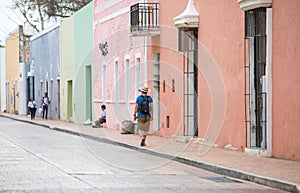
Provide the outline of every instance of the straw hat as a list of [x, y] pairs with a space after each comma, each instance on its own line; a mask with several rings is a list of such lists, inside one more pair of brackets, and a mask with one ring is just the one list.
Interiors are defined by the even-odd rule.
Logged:
[[141, 92], [146, 93], [151, 92], [151, 90], [147, 87], [149, 86], [144, 86], [138, 90]]

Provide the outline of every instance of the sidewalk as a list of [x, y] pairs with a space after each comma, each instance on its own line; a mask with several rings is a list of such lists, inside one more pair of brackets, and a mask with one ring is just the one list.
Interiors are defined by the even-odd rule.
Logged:
[[88, 126], [61, 121], [49, 120], [45, 120], [38, 118], [32, 122], [29, 117], [4, 113], [0, 114], [0, 116], [44, 126], [51, 129], [76, 135], [91, 139], [122, 146], [169, 159], [204, 169], [224, 175], [245, 180], [288, 191], [300, 193], [300, 162], [271, 158], [265, 158], [249, 156], [245, 156], [243, 152], [201, 145], [195, 140], [189, 143], [179, 142], [175, 139], [167, 139], [155, 136], [148, 137], [147, 142], [147, 146], [141, 149], [139, 145], [140, 141], [139, 136], [135, 135], [121, 135], [119, 130], [107, 128], [92, 128], [90, 125]]

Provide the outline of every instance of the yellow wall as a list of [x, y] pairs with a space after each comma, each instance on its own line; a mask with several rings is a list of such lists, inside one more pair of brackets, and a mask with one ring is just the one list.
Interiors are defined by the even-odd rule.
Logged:
[[7, 111], [11, 113], [17, 111], [19, 107], [18, 107], [17, 103], [18, 97], [15, 97], [15, 110], [13, 105], [14, 101], [14, 97], [13, 86], [15, 83], [16, 87], [16, 94], [18, 89], [17, 86], [18, 71], [19, 55], [19, 31], [18, 29], [14, 32], [7, 38], [5, 43], [6, 47], [6, 81], [8, 84], [8, 92], [7, 96], [8, 104]]
[[72, 108], [72, 103], [69, 101], [72, 101], [72, 95], [71, 93], [68, 97], [68, 83], [72, 82], [73, 81], [73, 77], [74, 55], [74, 22], [74, 16], [73, 16], [61, 21], [60, 34], [61, 32], [61, 105], [62, 103], [61, 110], [61, 120], [71, 121], [73, 120], [72, 115], [73, 110]]

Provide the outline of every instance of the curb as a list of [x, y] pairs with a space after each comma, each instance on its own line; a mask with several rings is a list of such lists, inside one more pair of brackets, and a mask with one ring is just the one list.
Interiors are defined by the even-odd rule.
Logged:
[[96, 141], [113, 145], [117, 145], [126, 148], [149, 154], [155, 156], [171, 160], [191, 166], [206, 170], [215, 173], [243, 180], [248, 181], [273, 188], [279, 189], [295, 193], [300, 193], [300, 185], [286, 181], [281, 180], [273, 178], [262, 176], [251, 173], [246, 172], [225, 167], [211, 164], [199, 161], [192, 160], [184, 157], [170, 155], [168, 154], [155, 151], [134, 146], [124, 143], [108, 139], [85, 134], [78, 132], [60, 128], [54, 127], [53, 128], [48, 125], [33, 122], [25, 120], [21, 120], [17, 118], [5, 116], [6, 115], [0, 115], [2, 117], [31, 124], [41, 126], [52, 130], [69, 134], [77, 136], [82, 136], [82, 137]]

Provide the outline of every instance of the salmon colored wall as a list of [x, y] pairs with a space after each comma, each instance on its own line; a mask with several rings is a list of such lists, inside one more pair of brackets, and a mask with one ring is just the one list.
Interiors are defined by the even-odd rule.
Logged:
[[[244, 52], [244, 46], [243, 42], [244, 38], [244, 16], [243, 11], [239, 8], [239, 4], [235, 1], [219, 0], [203, 0], [197, 8], [200, 15], [199, 32], [199, 40], [201, 45], [201, 49], [206, 49], [202, 53], [211, 55], [209, 59], [200, 59], [207, 56], [203, 56], [203, 54], [199, 56], [199, 61], [208, 62], [208, 65], [217, 65], [222, 75], [223, 82], [225, 89], [225, 102], [226, 108], [225, 117], [221, 131], [217, 128], [214, 127], [215, 118], [210, 117], [212, 106], [217, 104], [222, 99], [222, 95], [210, 104], [209, 103], [212, 98], [211, 93], [207, 92], [212, 88], [210, 84], [221, 84], [214, 81], [209, 81], [209, 74], [203, 74], [206, 63], [200, 63], [200, 68], [199, 87], [200, 117], [199, 118], [200, 128], [199, 132], [200, 136], [206, 136], [206, 138], [213, 140], [218, 136], [216, 143], [222, 146], [230, 143], [235, 147], [242, 149], [245, 145], [246, 135], [245, 129], [244, 106], [244, 64], [243, 60]], [[212, 126], [208, 128], [212, 131], [206, 130], [208, 125]], [[217, 119], [219, 119], [223, 116], [218, 116]], [[204, 83], [204, 78], [208, 80]], [[216, 114], [222, 115], [222, 113], [220, 112]], [[213, 108], [218, 111], [218, 108]]]
[[[181, 13], [185, 8], [187, 1], [173, 1], [172, 4], [176, 3], [176, 6], [172, 6], [172, 10], [171, 8], [170, 1], [159, 1], [160, 5], [159, 19], [160, 29], [160, 36], [152, 37], [150, 43], [152, 45], [157, 47], [152, 51], [160, 53], [160, 124], [161, 128], [158, 134], [163, 137], [172, 137], [173, 135], [182, 136], [183, 134], [183, 122], [182, 124], [183, 110], [183, 57], [181, 52], [178, 52], [178, 29], [174, 25], [173, 18]], [[176, 81], [175, 82], [175, 92], [173, 92], [172, 87], [172, 80]], [[167, 125], [167, 116], [169, 116], [169, 128]], [[165, 82], [165, 92], [163, 86], [163, 82]]]
[[[195, 2], [195, 6], [200, 15], [199, 28], [199, 78], [198, 90], [199, 112], [199, 136], [209, 139], [222, 146], [230, 144], [243, 150], [246, 144], [245, 117], [244, 58], [244, 14], [236, 0], [202, 0]], [[300, 160], [299, 140], [300, 110], [299, 100], [300, 94], [297, 84], [300, 79], [298, 75], [300, 65], [299, 46], [300, 16], [298, 0], [291, 0], [287, 1], [273, 0], [273, 45], [272, 49], [273, 87], [273, 156], [277, 157]], [[170, 137], [174, 135], [182, 135], [182, 98], [179, 97], [182, 93], [182, 56], [178, 49], [178, 34], [177, 29], [174, 25], [173, 18], [183, 12], [189, 0], [180, 1], [172, 1], [172, 9], [169, 1], [160, 1], [160, 36], [148, 38], [149, 42], [148, 61], [150, 61], [153, 53], [160, 52], [160, 111], [161, 129], [158, 134], [165, 137]], [[130, 54], [130, 66], [134, 69], [135, 59], [135, 53], [141, 53], [141, 64], [144, 58], [143, 38], [129, 37], [127, 31], [129, 32], [129, 11], [116, 17], [107, 19], [111, 15], [119, 12], [137, 2], [136, 0], [122, 1], [104, 10], [109, 0], [97, 0], [94, 5], [95, 36], [94, 40], [95, 50], [95, 69], [94, 73], [95, 89], [95, 99], [96, 105], [100, 106], [102, 98], [101, 77], [102, 62], [105, 61], [107, 65], [107, 89], [108, 119], [114, 119], [113, 84], [114, 80], [113, 69], [114, 58], [119, 57], [119, 76], [123, 77], [124, 59], [125, 54]], [[109, 54], [105, 57], [101, 56], [98, 43], [108, 41]], [[131, 112], [133, 107], [135, 98], [135, 92], [131, 90]], [[166, 116], [170, 116], [170, 128], [166, 128]], [[171, 91], [172, 79], [175, 80], [175, 92]], [[148, 75], [151, 80], [152, 74], [150, 62]], [[134, 88], [134, 71], [131, 74], [131, 80]], [[166, 84], [166, 89], [163, 93], [162, 84], [164, 80]], [[217, 120], [221, 125], [216, 126]], [[221, 93], [224, 88], [225, 94]], [[142, 67], [141, 72], [145, 72]], [[121, 101], [120, 106], [124, 106]]]
[[298, 0], [291, 0], [287, 1], [273, 0], [273, 34], [272, 38], [273, 46], [272, 45], [273, 53], [272, 57], [273, 95], [273, 126], [272, 130], [273, 138], [273, 157], [292, 159], [295, 160], [300, 160], [300, 118], [300, 93], [299, 86], [300, 78], [299, 74], [300, 70], [300, 37], [299, 33], [300, 29], [300, 4]]
[[[161, 48], [160, 51], [160, 79], [161, 83], [160, 92], [160, 110], [161, 108], [160, 117], [161, 125], [162, 127], [160, 131], [160, 135], [164, 137], [170, 137], [174, 135], [183, 136], [183, 126], [182, 122], [183, 112], [183, 82], [182, 67], [181, 67], [183, 59], [181, 54], [171, 49]], [[167, 127], [167, 120], [166, 120], [169, 115], [169, 127]], [[163, 89], [163, 80], [165, 83], [165, 92]], [[175, 92], [173, 89], [172, 80], [174, 80], [174, 86]]]
[[[244, 18], [243, 11], [239, 8], [239, 4], [235, 1], [219, 0], [204, 0], [200, 2], [195, 0], [196, 8], [200, 15], [199, 30], [198, 39], [199, 37], [199, 71], [198, 78], [199, 86], [198, 90], [199, 112], [199, 136], [215, 141], [217, 139], [216, 143], [223, 146], [229, 143], [236, 147], [241, 148], [245, 147], [246, 136], [245, 132], [244, 111], [244, 64], [243, 60], [244, 52]], [[182, 57], [179, 52], [172, 53], [172, 50], [177, 51], [178, 47], [177, 38], [178, 34], [177, 29], [174, 25], [173, 18], [182, 13], [189, 1], [185, 0], [179, 2], [169, 10], [170, 5], [168, 1], [160, 1], [160, 16], [161, 36], [152, 39], [154, 44], [163, 45], [160, 49], [160, 58], [162, 63], [172, 64], [182, 72]], [[166, 107], [167, 114], [170, 115], [172, 128], [168, 129], [163, 128], [161, 133], [168, 136], [171, 134], [182, 135], [182, 127], [180, 132], [175, 131], [180, 124], [177, 119], [182, 119], [182, 112], [179, 110], [174, 110], [174, 103], [172, 102], [173, 93], [168, 91], [163, 94], [161, 90], [161, 101]], [[223, 118], [221, 107], [218, 110], [218, 101], [212, 101], [211, 84], [221, 84], [225, 90], [225, 95], [219, 94], [216, 89], [213, 93], [218, 95], [220, 100], [224, 100], [226, 106], [225, 115]], [[220, 82], [214, 82], [215, 77], [211, 77], [206, 70], [207, 65], [212, 65], [219, 70], [221, 76], [216, 78]], [[172, 76], [168, 69], [164, 69], [161, 63], [161, 81], [166, 80], [169, 86]], [[215, 126], [215, 115], [212, 120], [212, 110], [221, 112], [214, 112], [218, 119], [224, 120], [224, 124], [219, 127]], [[183, 85], [177, 85], [177, 82], [182, 83], [182, 78], [175, 77], [177, 90]], [[168, 41], [174, 43], [166, 43]], [[182, 109], [181, 106], [177, 109]]]

